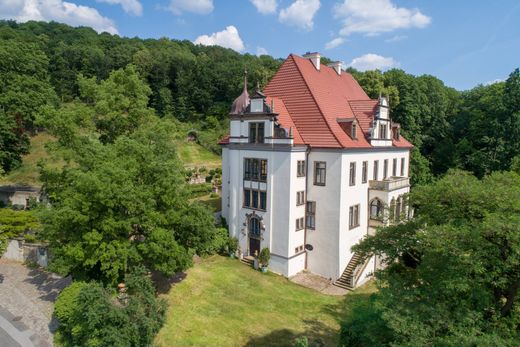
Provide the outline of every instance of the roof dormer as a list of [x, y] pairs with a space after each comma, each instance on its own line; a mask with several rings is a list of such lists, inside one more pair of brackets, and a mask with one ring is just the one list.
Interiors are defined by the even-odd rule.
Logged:
[[358, 129], [359, 127], [358, 122], [356, 118], [338, 118], [337, 121], [340, 126], [343, 130], [351, 139], [356, 140], [357, 140], [358, 136]]

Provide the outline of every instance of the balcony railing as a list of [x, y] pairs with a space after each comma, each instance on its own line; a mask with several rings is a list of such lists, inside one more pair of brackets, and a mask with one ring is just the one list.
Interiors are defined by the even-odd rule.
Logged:
[[385, 191], [392, 191], [398, 189], [404, 188], [410, 186], [408, 177], [391, 177], [382, 181], [375, 181], [373, 180], [369, 181], [369, 188], [371, 189]]

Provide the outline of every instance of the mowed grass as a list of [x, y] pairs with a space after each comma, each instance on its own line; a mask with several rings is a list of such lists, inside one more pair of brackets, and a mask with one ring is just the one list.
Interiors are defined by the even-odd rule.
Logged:
[[209, 169], [212, 169], [221, 166], [221, 158], [216, 154], [210, 151], [196, 143], [184, 140], [182, 141], [176, 141], [178, 153], [179, 157], [183, 163], [187, 167], [201, 167], [203, 166]]
[[44, 132], [42, 132], [30, 138], [30, 146], [29, 153], [23, 157], [22, 165], [18, 168], [10, 172], [0, 180], [0, 184], [20, 184], [40, 186], [38, 162], [42, 161], [50, 166], [57, 167], [63, 165], [62, 161], [51, 157], [45, 147], [45, 143], [56, 141], [54, 137]]
[[168, 293], [162, 296], [168, 301], [167, 321], [155, 340], [155, 345], [163, 347], [172, 346], [292, 346], [296, 338], [306, 336], [311, 344], [319, 341], [326, 346], [336, 346], [339, 338], [340, 321], [348, 315], [352, 304], [368, 300], [371, 288], [341, 296], [329, 296], [293, 283], [283, 277], [270, 273], [266, 274], [256, 271], [234, 259], [218, 256], [213, 256], [202, 261], [187, 271], [187, 277], [181, 282], [173, 286]]

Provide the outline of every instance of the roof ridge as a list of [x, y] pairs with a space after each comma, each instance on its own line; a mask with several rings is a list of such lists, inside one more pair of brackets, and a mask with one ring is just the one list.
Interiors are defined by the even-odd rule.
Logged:
[[[320, 112], [322, 118], [327, 126], [327, 127], [334, 137], [338, 145], [342, 146], [343, 148], [343, 143], [340, 141], [335, 133], [332, 129], [322, 109], [309, 85], [309, 84], [301, 70], [300, 67], [294, 58], [293, 54], [292, 53], [288, 56], [293, 60], [298, 72], [302, 78], [305, 83], [306, 86], [310, 93], [313, 100], [317, 107]], [[302, 57], [301, 57], [301, 59], [306, 59]]]

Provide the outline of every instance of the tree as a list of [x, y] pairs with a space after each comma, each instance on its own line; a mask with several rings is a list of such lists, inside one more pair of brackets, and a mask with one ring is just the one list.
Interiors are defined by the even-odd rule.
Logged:
[[468, 173], [452, 171], [444, 178], [428, 186], [417, 187], [411, 194], [411, 199], [417, 210], [415, 220], [381, 229], [375, 236], [369, 236], [353, 249], [364, 257], [376, 254], [382, 258], [387, 267], [376, 274], [380, 288], [377, 305], [381, 307], [381, 316], [387, 327], [394, 333], [389, 342], [401, 345], [485, 345], [491, 341], [496, 345], [508, 345], [518, 343], [518, 325], [520, 321], [517, 298], [520, 287], [520, 177], [517, 173], [494, 173], [480, 181]]

